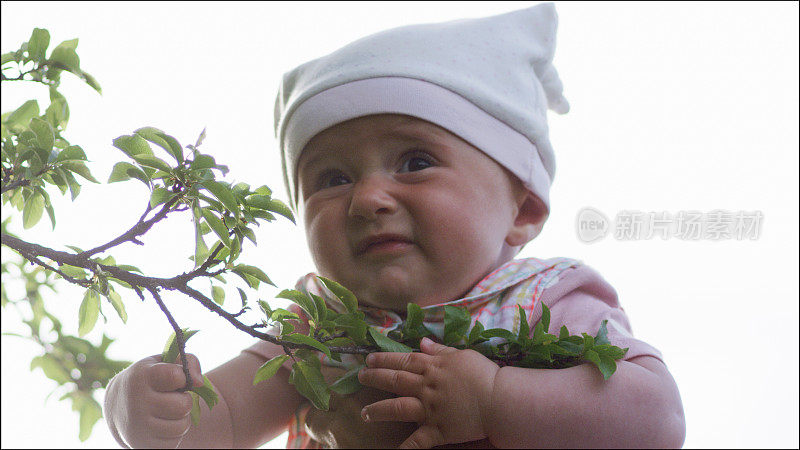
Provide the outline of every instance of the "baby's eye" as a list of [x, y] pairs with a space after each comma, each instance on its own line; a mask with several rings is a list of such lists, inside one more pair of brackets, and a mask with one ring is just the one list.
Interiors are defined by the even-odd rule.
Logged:
[[320, 180], [317, 186], [321, 189], [324, 189], [334, 187], [345, 184], [349, 183], [350, 181], [346, 176], [338, 172], [329, 172], [320, 177]]
[[431, 158], [425, 156], [419, 155], [415, 155], [410, 157], [403, 163], [401, 171], [404, 172], [413, 172], [422, 170], [433, 166], [434, 164]]

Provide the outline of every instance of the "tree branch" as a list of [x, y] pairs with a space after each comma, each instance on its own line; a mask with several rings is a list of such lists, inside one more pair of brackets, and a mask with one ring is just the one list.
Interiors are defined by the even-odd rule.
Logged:
[[148, 290], [155, 300], [162, 311], [166, 316], [175, 333], [178, 346], [178, 349], [181, 359], [182, 366], [186, 381], [185, 386], [179, 390], [185, 392], [191, 389], [193, 384], [191, 378], [188, 367], [188, 362], [185, 353], [185, 339], [182, 331], [168, 309], [163, 302], [156, 288], [148, 288]]
[[[3, 244], [17, 251], [25, 257], [32, 256], [42, 256], [61, 264], [65, 264], [90, 270], [94, 272], [101, 270], [108, 273], [113, 277], [128, 283], [142, 299], [141, 289], [145, 289], [151, 292], [160, 288], [178, 291], [194, 299], [207, 309], [217, 314], [229, 322], [236, 328], [258, 339], [289, 348], [304, 348], [317, 351], [314, 347], [282, 340], [275, 336], [257, 331], [253, 326], [248, 326], [237, 319], [235, 315], [226, 311], [203, 294], [188, 286], [188, 281], [201, 274], [194, 272], [180, 275], [170, 278], [149, 277], [135, 274], [116, 267], [97, 263], [82, 256], [55, 250], [36, 244], [27, 242], [7, 234], [0, 235]], [[355, 354], [366, 354], [379, 350], [375, 347], [361, 346], [353, 347], [330, 347], [332, 352]]]
[[[5, 185], [0, 188], [0, 194], [4, 193], [7, 191], [21, 187], [28, 186], [32, 182], [30, 179], [22, 178], [12, 181]], [[39, 177], [47, 171], [53, 167], [46, 165], [39, 171], [33, 175], [33, 178]]]

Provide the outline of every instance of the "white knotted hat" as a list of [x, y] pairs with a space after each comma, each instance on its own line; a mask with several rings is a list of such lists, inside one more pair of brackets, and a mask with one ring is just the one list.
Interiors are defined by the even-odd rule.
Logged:
[[296, 170], [301, 151], [316, 134], [341, 122], [368, 115], [392, 113], [413, 116], [443, 127], [481, 150], [518, 177], [531, 192], [541, 200], [549, 212], [549, 190], [555, 171], [554, 154], [549, 140], [546, 114], [548, 107], [561, 115], [570, 109], [562, 94], [563, 86], [552, 63], [555, 47], [557, 16], [552, 2], [491, 17], [432, 24], [411, 25], [388, 30], [362, 38], [330, 54], [303, 64], [284, 75], [275, 104], [274, 124], [281, 151], [284, 175], [292, 207], [298, 208]]

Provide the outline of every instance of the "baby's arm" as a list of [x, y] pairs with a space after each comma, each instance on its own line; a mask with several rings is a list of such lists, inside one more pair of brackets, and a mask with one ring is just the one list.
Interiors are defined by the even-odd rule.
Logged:
[[506, 367], [501, 368], [475, 351], [452, 349], [423, 338], [422, 353], [375, 353], [368, 357], [368, 369], [363, 369], [358, 378], [363, 384], [398, 394], [399, 398], [377, 402], [364, 408], [363, 414], [370, 421], [411, 421], [420, 423], [420, 428], [401, 446], [407, 448], [427, 448], [444, 444], [471, 441], [487, 438], [495, 447], [679, 447], [683, 444], [684, 426], [682, 407], [675, 383], [663, 363], [656, 358], [644, 356], [620, 362], [614, 375], [605, 382], [595, 367], [587, 364], [561, 370]]
[[678, 391], [673, 379], [662, 362], [650, 356], [641, 356], [628, 361], [618, 361], [617, 370], [609, 380], [604, 381], [595, 367], [587, 364], [561, 370], [549, 370], [506, 367], [499, 370], [494, 379], [492, 401], [486, 415], [488, 419], [487, 434], [494, 445], [502, 447], [640, 447], [679, 448], [683, 443], [685, 429], [682, 405]]
[[[174, 392], [186, 383], [180, 365], [160, 363], [160, 356], [147, 358], [134, 364], [112, 380], [106, 393], [105, 413], [108, 424], [118, 441], [122, 440], [134, 447], [165, 447], [202, 448], [227, 447], [256, 447], [284, 430], [290, 417], [300, 402], [300, 397], [288, 382], [288, 370], [281, 368], [273, 378], [253, 386], [252, 382], [255, 372], [266, 360], [246, 351], [207, 374], [219, 395], [219, 403], [211, 410], [201, 401], [202, 414], [198, 426], [190, 425], [189, 412], [191, 405], [189, 394]], [[199, 365], [194, 355], [188, 355], [190, 362], [190, 372], [195, 380], [201, 379]]]

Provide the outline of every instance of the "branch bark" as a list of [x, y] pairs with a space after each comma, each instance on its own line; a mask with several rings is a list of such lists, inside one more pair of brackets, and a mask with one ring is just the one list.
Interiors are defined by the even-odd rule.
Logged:
[[[160, 289], [180, 292], [196, 301], [209, 310], [219, 315], [230, 323], [236, 328], [256, 338], [287, 348], [298, 349], [303, 348], [313, 350], [317, 349], [308, 345], [285, 341], [275, 336], [258, 331], [259, 325], [248, 325], [237, 319], [236, 314], [229, 313], [203, 294], [188, 285], [191, 280], [204, 276], [205, 272], [197, 270], [168, 278], [150, 277], [136, 274], [111, 266], [98, 263], [78, 254], [73, 254], [55, 250], [33, 243], [28, 242], [7, 234], [1, 234], [2, 243], [18, 252], [25, 258], [50, 270], [52, 269], [40, 260], [41, 256], [60, 264], [65, 264], [86, 269], [96, 273], [100, 271], [106, 272], [115, 278], [125, 282], [142, 298], [141, 290], [146, 290], [151, 293]], [[365, 346], [356, 346], [352, 347], [329, 347], [332, 352], [355, 354], [366, 354], [379, 350], [375, 347]]]

